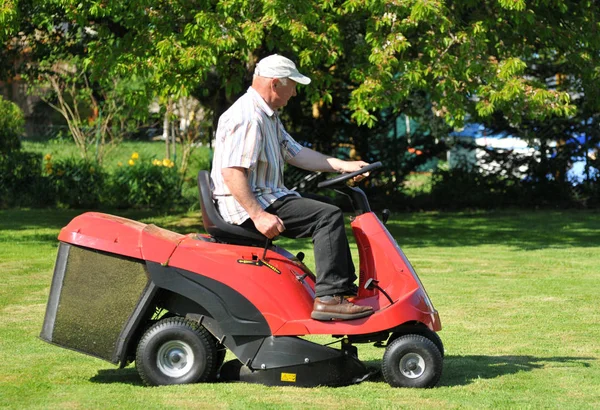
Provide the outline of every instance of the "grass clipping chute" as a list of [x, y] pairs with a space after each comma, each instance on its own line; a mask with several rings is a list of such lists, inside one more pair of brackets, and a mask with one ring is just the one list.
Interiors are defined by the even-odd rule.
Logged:
[[61, 243], [58, 255], [41, 338], [51, 343], [78, 351], [116, 363], [119, 359], [116, 351], [118, 340], [140, 300], [148, 283], [148, 277], [143, 263], [133, 259], [112, 255]]

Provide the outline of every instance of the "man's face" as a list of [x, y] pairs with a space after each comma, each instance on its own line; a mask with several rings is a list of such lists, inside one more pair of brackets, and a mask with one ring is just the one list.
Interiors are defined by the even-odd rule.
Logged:
[[287, 79], [287, 84], [283, 85], [278, 79], [275, 79], [273, 85], [273, 91], [274, 95], [273, 104], [272, 104], [275, 109], [277, 109], [285, 106], [291, 97], [296, 96], [296, 87], [297, 83], [291, 79]]

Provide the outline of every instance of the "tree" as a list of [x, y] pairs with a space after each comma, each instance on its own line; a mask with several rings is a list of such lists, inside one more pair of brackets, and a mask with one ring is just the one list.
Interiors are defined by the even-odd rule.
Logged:
[[598, 35], [600, 19], [595, 1], [578, 2], [560, 2], [561, 13], [547, 16], [548, 24], [546, 29], [521, 33], [531, 43], [529, 52], [522, 56], [527, 68], [524, 73], [531, 81], [543, 84], [550, 88], [570, 95], [574, 109], [569, 117], [550, 116], [512, 121], [499, 111], [487, 118], [482, 118], [490, 132], [516, 136], [527, 140], [538, 153], [527, 161], [529, 180], [535, 182], [537, 192], [548, 198], [583, 196], [569, 179], [567, 172], [573, 160], [579, 157], [585, 161], [583, 190], [591, 193], [599, 170], [598, 163], [591, 157], [591, 153], [598, 150], [600, 143], [599, 121], [600, 95], [597, 84], [600, 77], [600, 39]]
[[[352, 125], [375, 126], [376, 122], [408, 110], [429, 114], [425, 118], [431, 128], [439, 129], [437, 119], [442, 119], [449, 127], [461, 126], [469, 116], [482, 119], [501, 114], [512, 125], [526, 120], [573, 115], [575, 110], [568, 93], [549, 88], [543, 81], [528, 75], [533, 59], [543, 50], [549, 53], [576, 49], [578, 40], [589, 45], [588, 57], [596, 62], [598, 48], [593, 40], [598, 12], [591, 0], [580, 2], [565, 0], [464, 0], [460, 1], [424, 0], [285, 0], [200, 0], [188, 1], [162, 0], [91, 0], [84, 2], [72, 0], [34, 2], [30, 0], [14, 0], [22, 27], [11, 32], [26, 32], [31, 41], [35, 30], [43, 30], [51, 39], [54, 28], [67, 23], [70, 33], [80, 33], [86, 39], [76, 44], [66, 43], [62, 47], [77, 47], [92, 78], [124, 78], [132, 74], [147, 79], [155, 93], [165, 98], [196, 97], [214, 114], [213, 123], [230, 101], [240, 93], [251, 78], [254, 65], [260, 57], [275, 52], [292, 57], [314, 81], [301, 92], [308, 106], [318, 108], [318, 121], [329, 121], [328, 111]], [[577, 33], [577, 41], [573, 41], [572, 27], [585, 20], [593, 30]], [[370, 133], [362, 130], [359, 146]], [[326, 144], [327, 132], [317, 144]]]
[[[451, 125], [460, 125], [469, 111], [486, 117], [499, 110], [514, 119], [572, 113], [567, 94], [545, 89], [544, 84], [525, 78], [526, 59], [537, 51], [539, 42], [555, 43], [561, 20], [570, 21], [573, 10], [580, 8], [579, 2], [542, 0], [526, 3], [522, 0], [444, 2], [439, 0], [389, 1], [374, 0], [322, 1], [292, 1], [202, 0], [187, 2], [138, 0], [129, 2], [103, 1], [78, 2], [64, 1], [64, 12], [71, 23], [98, 33], [87, 45], [86, 65], [102, 73], [111, 72], [117, 74], [136, 72], [152, 78], [161, 93], [177, 96], [188, 94], [216, 74], [221, 88], [230, 96], [240, 91], [257, 58], [272, 51], [290, 54], [313, 76], [314, 84], [306, 94], [312, 102], [331, 103], [330, 85], [341, 75], [350, 77], [353, 89], [348, 102], [357, 123], [372, 125], [375, 120], [374, 110], [396, 106], [406, 101], [416, 90], [428, 93], [433, 109]], [[335, 70], [337, 62], [345, 55], [344, 42], [348, 39], [356, 44], [353, 50], [358, 54], [344, 73]], [[343, 21], [363, 22], [358, 29]], [[589, 1], [585, 15], [594, 15]]]
[[83, 57], [87, 55], [86, 45], [95, 34], [92, 30], [71, 23], [67, 14], [59, 1], [16, 1], [12, 2], [12, 21], [17, 22], [3, 32], [19, 34], [7, 39], [0, 55], [0, 78], [10, 78], [17, 74], [27, 80], [32, 90], [63, 117], [83, 158], [101, 161], [114, 143], [120, 141], [125, 134], [132, 131], [132, 124], [148, 116], [148, 96], [142, 79], [130, 74], [125, 78], [97, 72], [93, 78], [85, 66]]

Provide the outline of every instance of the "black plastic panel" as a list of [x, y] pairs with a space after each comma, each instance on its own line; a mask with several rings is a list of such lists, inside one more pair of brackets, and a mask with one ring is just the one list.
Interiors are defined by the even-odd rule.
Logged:
[[220, 370], [221, 381], [241, 381], [249, 383], [258, 383], [271, 386], [286, 386], [305, 387], [328, 386], [342, 386], [361, 382], [376, 372], [366, 368], [363, 363], [350, 355], [337, 355], [339, 356], [323, 361], [270, 369], [253, 370], [237, 361], [226, 362]]
[[218, 322], [224, 334], [231, 336], [270, 336], [271, 332], [266, 320], [258, 309], [240, 293], [226, 285], [215, 280], [187, 270], [163, 266], [157, 263], [148, 262], [147, 267], [153, 282], [159, 287], [171, 291], [176, 294], [181, 295], [195, 302], [205, 310], [214, 320]]

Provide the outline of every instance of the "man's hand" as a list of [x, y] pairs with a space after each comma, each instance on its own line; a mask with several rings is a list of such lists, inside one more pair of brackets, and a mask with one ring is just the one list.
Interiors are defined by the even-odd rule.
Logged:
[[282, 220], [277, 216], [264, 211], [251, 218], [257, 230], [270, 239], [272, 239], [277, 236], [285, 230], [285, 227]]
[[247, 176], [247, 170], [239, 167], [224, 168], [221, 172], [225, 183], [233, 196], [242, 206], [248, 213], [258, 231], [270, 239], [274, 238], [284, 231], [285, 227], [280, 218], [263, 210], [250, 189]]
[[[370, 164], [364, 161], [340, 161], [338, 171], [344, 173], [348, 173], [360, 170], [362, 168]], [[368, 172], [364, 174], [358, 175], [353, 178], [354, 182], [358, 182], [365, 178], [365, 177], [370, 176]]]

